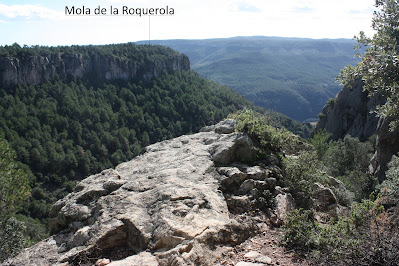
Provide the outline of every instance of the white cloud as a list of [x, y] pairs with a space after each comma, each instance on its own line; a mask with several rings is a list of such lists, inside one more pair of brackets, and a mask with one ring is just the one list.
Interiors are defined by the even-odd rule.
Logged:
[[240, 2], [236, 2], [231, 4], [230, 9], [231, 11], [246, 12], [261, 12], [261, 10], [256, 7], [257, 6], [252, 4], [252, 3], [246, 1], [242, 1]]
[[24, 4], [26, 5], [15, 5], [7, 6], [9, 5], [0, 4], [0, 16], [13, 19], [14, 18], [35, 19], [39, 18], [42, 19], [51, 19], [59, 17], [63, 15], [63, 13], [59, 11], [54, 10], [38, 5]]

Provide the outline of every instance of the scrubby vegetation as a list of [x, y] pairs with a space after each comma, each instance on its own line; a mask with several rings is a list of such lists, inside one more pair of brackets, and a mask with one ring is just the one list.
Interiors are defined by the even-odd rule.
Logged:
[[[376, 233], [377, 216], [384, 211], [383, 206], [377, 202], [375, 197], [377, 181], [368, 172], [368, 165], [374, 150], [373, 137], [368, 142], [360, 142], [357, 138], [347, 137], [343, 140], [328, 141], [329, 134], [324, 131], [319, 131], [309, 142], [313, 145], [313, 150], [300, 152], [298, 156], [288, 157], [284, 160], [286, 173], [285, 181], [293, 196], [298, 200], [300, 209], [294, 211], [289, 214], [288, 219], [283, 228], [284, 235], [283, 244], [291, 248], [306, 249], [309, 258], [315, 261], [329, 264], [344, 265], [352, 264], [361, 265], [370, 265], [374, 260], [380, 244], [377, 238], [381, 232]], [[315, 182], [333, 190], [339, 204], [349, 207], [350, 213], [345, 215], [345, 212], [338, 215], [331, 213], [328, 220], [316, 218], [318, 206], [314, 205]], [[332, 186], [330, 176], [342, 181], [347, 190], [340, 190]], [[370, 250], [370, 242], [376, 245]], [[378, 265], [392, 265], [383, 263]]]
[[247, 109], [243, 110], [230, 115], [229, 118], [235, 119], [237, 121], [236, 130], [242, 132], [249, 134], [252, 138], [258, 141], [260, 146], [264, 149], [259, 152], [264, 153], [270, 151], [278, 153], [285, 151], [291, 151], [295, 149], [299, 141], [299, 138], [293, 137], [293, 133], [288, 130], [281, 124], [277, 123], [272, 116], [267, 116], [254, 111]]
[[[311, 160], [303, 161], [303, 154], [295, 158], [285, 160], [288, 180], [294, 179], [297, 184], [305, 184], [305, 188], [301, 186], [289, 186], [294, 196], [301, 195], [312, 203], [312, 190], [306, 189], [315, 181], [328, 186], [325, 176], [330, 175], [342, 181], [355, 196], [355, 202], [346, 205], [350, 207], [350, 214], [333, 216], [327, 221], [320, 220], [317, 216], [317, 211], [310, 204], [290, 213], [287, 221], [283, 227], [284, 235], [283, 243], [288, 247], [304, 249], [315, 262], [330, 265], [398, 265], [399, 259], [398, 215], [399, 191], [398, 180], [399, 159], [394, 155], [386, 173], [387, 178], [382, 184], [378, 185], [377, 180], [368, 173], [368, 167], [374, 147], [375, 137], [371, 137], [367, 142], [361, 142], [355, 138], [348, 136], [341, 140], [328, 142], [329, 134], [323, 131], [316, 133], [310, 141], [314, 148], [317, 156], [313, 156]], [[386, 104], [376, 109], [379, 116], [388, 118], [391, 122], [391, 129], [397, 128], [398, 122], [397, 64], [398, 20], [398, 14], [399, 6], [397, 1], [385, 0], [376, 2], [375, 6], [379, 9], [374, 15], [372, 27], [377, 31], [373, 38], [368, 38], [362, 33], [357, 38], [359, 46], [364, 45], [368, 48], [363, 56], [361, 63], [355, 67], [350, 66], [343, 69], [340, 76], [343, 85], [351, 86], [355, 80], [361, 78], [365, 83], [365, 89], [369, 91], [371, 95], [382, 93], [388, 97]], [[348, 198], [345, 192], [338, 197]], [[306, 156], [311, 156], [311, 152], [305, 152]]]
[[[237, 129], [248, 134], [261, 145], [259, 160], [266, 159], [271, 151], [278, 154], [283, 161], [283, 167], [285, 174], [282, 183], [297, 201], [297, 209], [289, 213], [287, 220], [282, 227], [283, 235], [282, 244], [291, 249], [301, 249], [309, 260], [328, 265], [397, 265], [399, 246], [399, 237], [389, 232], [397, 232], [397, 225], [389, 219], [390, 215], [385, 210], [384, 206], [395, 206], [397, 202], [392, 203], [392, 198], [397, 200], [399, 159], [395, 156], [387, 173], [388, 179], [382, 185], [376, 186], [377, 182], [368, 172], [368, 165], [374, 149], [375, 136], [365, 142], [361, 142], [357, 139], [349, 136], [342, 140], [329, 140], [330, 134], [325, 131], [316, 132], [313, 138], [306, 141], [295, 136], [284, 128], [279, 128], [272, 125], [268, 118], [250, 110], [242, 110], [230, 116], [237, 120]], [[337, 203], [328, 210], [321, 211], [314, 194], [318, 191], [314, 188], [316, 183], [332, 191], [337, 199]], [[274, 202], [270, 195], [260, 202], [266, 208], [273, 208]], [[383, 197], [390, 196], [391, 200], [382, 201]], [[334, 208], [339, 205], [340, 213]], [[336, 186], [340, 181], [343, 186]]]
[[386, 171], [386, 175], [387, 179], [383, 181], [381, 185], [378, 186], [381, 192], [382, 197], [383, 196], [387, 196], [392, 198], [399, 199], [399, 157], [394, 155], [391, 161], [388, 165], [388, 170]]

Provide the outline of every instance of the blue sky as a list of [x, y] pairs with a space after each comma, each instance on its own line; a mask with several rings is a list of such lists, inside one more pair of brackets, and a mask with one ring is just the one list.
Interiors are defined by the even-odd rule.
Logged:
[[[278, 1], [264, 0], [155, 0], [151, 1], [139, 0], [63, 0], [59, 1], [51, 0], [0, 0], [0, 45], [16, 43], [31, 45], [52, 45], [99, 44], [120, 43], [152, 39], [196, 39], [259, 35], [270, 36], [315, 38], [351, 38], [361, 30], [371, 35], [371, 20], [374, 9], [374, 0], [282, 0]], [[88, 8], [92, 11], [99, 6], [108, 10], [112, 6], [121, 10], [124, 5], [133, 8], [163, 8], [167, 6], [174, 9], [174, 16], [154, 16], [150, 17], [126, 16], [65, 16], [65, 6], [83, 7]]]

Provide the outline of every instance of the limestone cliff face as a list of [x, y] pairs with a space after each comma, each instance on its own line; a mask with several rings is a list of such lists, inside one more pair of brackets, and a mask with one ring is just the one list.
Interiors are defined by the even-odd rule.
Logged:
[[332, 139], [337, 139], [344, 138], [347, 134], [353, 137], [357, 137], [361, 140], [367, 140], [372, 135], [376, 133], [378, 118], [374, 113], [370, 113], [376, 106], [385, 103], [385, 98], [379, 95], [370, 98], [367, 96], [367, 92], [363, 92], [363, 83], [360, 79], [355, 82], [354, 87], [344, 87], [337, 95], [334, 101], [331, 101], [325, 105], [316, 126], [315, 131], [322, 129], [325, 129], [332, 134]]
[[57, 77], [64, 81], [70, 78], [80, 78], [89, 77], [98, 80], [106, 80], [143, 78], [147, 80], [158, 77], [164, 71], [170, 72], [181, 70], [190, 70], [190, 65], [188, 57], [182, 54], [178, 54], [170, 57], [166, 60], [157, 60], [156, 57], [143, 64], [130, 60], [118, 58], [110, 55], [100, 55], [84, 56], [80, 54], [72, 54], [54, 53], [47, 56], [31, 56], [23, 59], [12, 57], [6, 57], [0, 58], [0, 86], [5, 87], [9, 87], [24, 83], [34, 85], [40, 84], [47, 79], [51, 80]]
[[360, 79], [355, 82], [354, 87], [344, 87], [338, 94], [334, 102], [327, 104], [323, 109], [322, 114], [316, 126], [315, 131], [323, 128], [334, 135], [331, 136], [335, 139], [343, 138], [347, 135], [358, 138], [363, 141], [368, 139], [372, 134], [377, 134], [376, 146], [376, 150], [369, 167], [371, 173], [381, 182], [386, 179], [385, 172], [387, 169], [387, 165], [390, 161], [393, 155], [399, 153], [399, 130], [393, 131], [389, 131], [389, 120], [383, 118], [379, 118], [372, 112], [377, 106], [385, 103], [386, 98], [380, 95], [369, 98], [366, 92], [363, 92], [363, 83]]
[[381, 182], [386, 179], [385, 171], [388, 169], [387, 165], [391, 160], [393, 155], [397, 155], [399, 152], [399, 130], [391, 131], [389, 125], [390, 120], [382, 118], [379, 121], [377, 129], [376, 150], [369, 167], [370, 172]]

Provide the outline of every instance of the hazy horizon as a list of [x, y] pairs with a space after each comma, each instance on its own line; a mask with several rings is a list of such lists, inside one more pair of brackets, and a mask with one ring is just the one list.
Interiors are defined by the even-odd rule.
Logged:
[[[16, 42], [22, 45], [46, 45], [50, 46], [67, 45], [81, 45], [123, 43], [153, 40], [165, 40], [190, 39], [197, 40], [254, 36], [323, 39], [350, 39], [362, 30], [371, 35], [371, 20], [374, 9], [374, 0], [353, 0], [349, 2], [345, 0], [327, 0], [323, 1], [311, 0], [289, 0], [277, 3], [269, 0], [245, 0], [231, 1], [223, 0], [217, 1], [205, 0], [200, 2], [192, 0], [154, 0], [150, 2], [142, 0], [68, 0], [60, 1], [38, 0], [3, 0], [0, 5], [0, 32], [2, 36], [0, 45], [9, 45]], [[152, 16], [144, 15], [140, 16], [137, 12], [150, 13], [153, 8]], [[72, 9], [77, 12], [67, 14], [67, 8], [70, 13]], [[105, 13], [94, 13], [101, 9]], [[117, 15], [111, 11], [120, 11]], [[130, 9], [130, 13], [122, 12]]]

